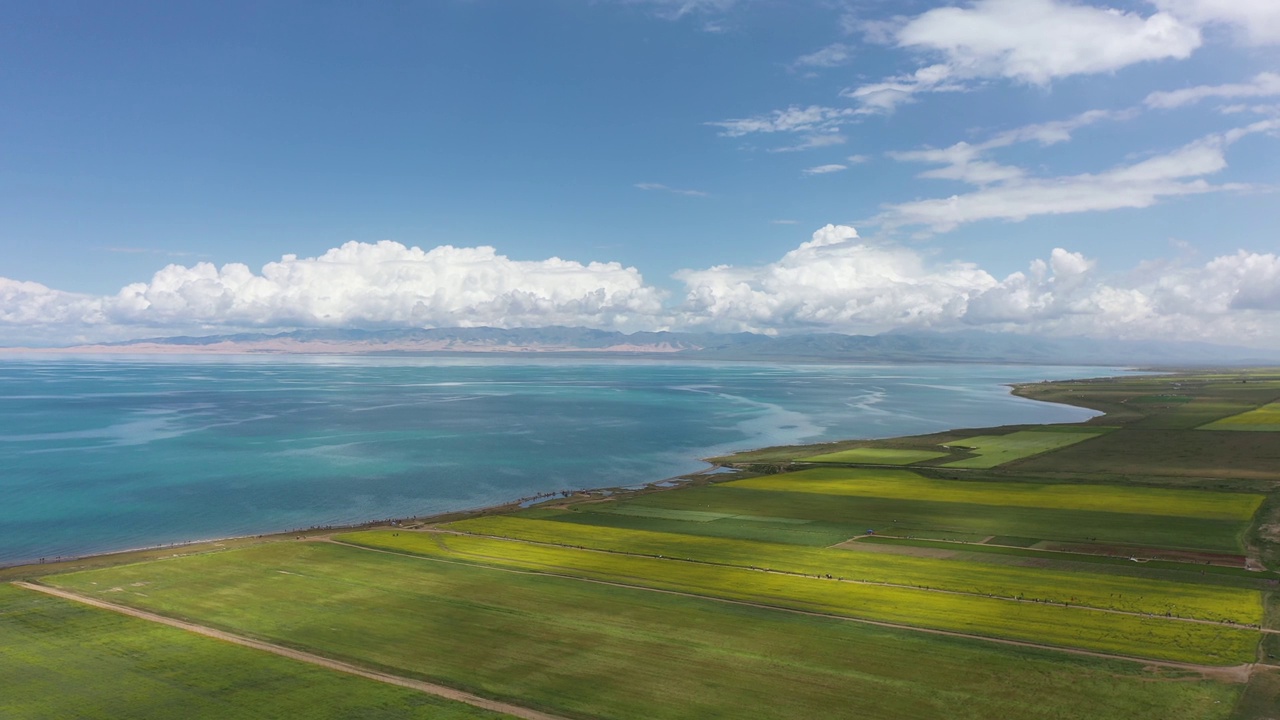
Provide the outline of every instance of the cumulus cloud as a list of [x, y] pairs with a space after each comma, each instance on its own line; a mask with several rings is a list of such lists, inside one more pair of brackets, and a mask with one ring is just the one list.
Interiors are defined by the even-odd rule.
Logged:
[[645, 284], [638, 270], [615, 263], [582, 263], [554, 258], [538, 261], [515, 261], [488, 247], [460, 248], [445, 245], [426, 251], [386, 240], [375, 244], [350, 242], [311, 259], [287, 255], [256, 273], [244, 264], [232, 263], [220, 267], [204, 262], [189, 266], [172, 264], [157, 272], [150, 281], [130, 284], [113, 296], [97, 298], [60, 292], [35, 283], [0, 280], [0, 324], [62, 326], [76, 332], [102, 326], [146, 328], [197, 328], [541, 326], [562, 324], [617, 329], [651, 327], [662, 310], [662, 292]]
[[1043, 86], [1056, 79], [1077, 75], [1113, 72], [1136, 63], [1189, 57], [1202, 43], [1198, 28], [1167, 12], [1158, 12], [1148, 16], [1060, 0], [977, 0], [966, 7], [935, 8], [892, 28], [892, 43], [936, 60], [914, 72], [844, 91], [870, 111], [889, 112], [919, 93], [961, 90], [974, 81], [998, 79]]
[[243, 265], [169, 265], [147, 282], [128, 285], [115, 295], [102, 297], [57, 291], [40, 284], [0, 278], [0, 324], [4, 338], [61, 344], [194, 332], [204, 334], [234, 330], [333, 327], [583, 326], [626, 331], [667, 328], [770, 332], [877, 332], [897, 328], [968, 328], [1120, 338], [1176, 338], [1280, 346], [1280, 256], [1242, 251], [1195, 265], [1180, 262], [1148, 263], [1120, 279], [1102, 272], [1094, 260], [1061, 247], [1000, 280], [973, 262], [939, 259], [912, 246], [867, 242], [851, 226], [827, 225], [774, 262], [756, 266], [725, 265], [680, 271], [674, 276], [685, 290], [668, 305], [662, 292], [645, 284], [637, 270], [614, 263], [581, 263], [563, 260], [515, 261], [489, 248], [439, 247], [426, 251], [392, 242], [346, 244], [312, 259], [288, 255], [255, 273]]
[[964, 307], [955, 303], [973, 289], [995, 286], [995, 279], [974, 265], [962, 262], [929, 267], [914, 250], [890, 246], [876, 246], [859, 241], [855, 228], [830, 224], [814, 233], [811, 239], [772, 264], [759, 267], [718, 266], [702, 270], [684, 270], [675, 276], [687, 286], [682, 318], [685, 324], [725, 330], [763, 331], [796, 328], [822, 328], [846, 331], [874, 331], [907, 325], [931, 325], [958, 318]]
[[943, 329], [966, 327], [1033, 333], [1082, 335], [1105, 338], [1210, 340], [1277, 345], [1276, 322], [1280, 308], [1280, 256], [1242, 251], [1214, 259], [1202, 266], [1166, 265], [1119, 280], [1102, 274], [1094, 260], [1062, 248], [1053, 249], [1048, 258], [1032, 260], [1027, 269], [999, 280], [975, 264], [959, 261], [935, 262], [912, 247], [864, 242], [852, 227], [829, 225], [814, 233], [812, 239], [768, 265], [747, 267], [726, 265], [676, 274], [687, 288], [679, 324], [728, 331], [770, 332], [803, 329], [849, 332], [877, 332], [894, 328]]
[[[1280, 96], [1280, 73], [1263, 72], [1255, 76], [1250, 82], [1210, 86], [1204, 85], [1172, 91], [1153, 92], [1146, 97], [1144, 102], [1149, 107], [1166, 109], [1179, 107], [1209, 99], [1230, 99], [1271, 97]], [[1280, 9], [1280, 2], [1275, 6]]]

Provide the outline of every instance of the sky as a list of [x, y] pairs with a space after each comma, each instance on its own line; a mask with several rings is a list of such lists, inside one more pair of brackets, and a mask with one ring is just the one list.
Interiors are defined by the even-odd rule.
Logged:
[[796, 332], [985, 331], [1100, 338], [1194, 340], [1280, 350], [1280, 2], [1273, 0], [450, 0], [381, 2], [0, 1], [0, 346], [73, 344], [147, 337], [296, 329], [570, 325], [615, 330]]

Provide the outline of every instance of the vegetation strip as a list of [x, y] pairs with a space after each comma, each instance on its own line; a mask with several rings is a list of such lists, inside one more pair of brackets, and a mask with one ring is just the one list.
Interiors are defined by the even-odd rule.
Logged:
[[445, 525], [445, 529], [500, 539], [529, 541], [568, 548], [590, 548], [634, 556], [685, 560], [723, 566], [769, 569], [796, 575], [833, 577], [871, 584], [909, 588], [947, 591], [974, 596], [1024, 599], [1132, 613], [1253, 624], [1263, 619], [1259, 593], [1253, 590], [1089, 573], [971, 563], [962, 561], [877, 554], [839, 548], [811, 548], [753, 541], [741, 541], [652, 531], [594, 527], [502, 516], [465, 520]]
[[311, 653], [257, 640], [220, 630], [131, 607], [108, 602], [58, 588], [22, 581], [11, 583], [22, 588], [165, 625], [220, 640], [271, 653], [291, 659], [374, 680], [407, 688], [492, 711], [503, 713], [528, 720], [567, 720], [562, 717], [479, 696], [442, 685], [403, 677], [368, 669]]
[[[575, 546], [560, 542], [526, 539], [518, 537], [495, 535], [444, 528], [424, 531], [429, 532], [460, 535], [588, 552], [594, 552], [693, 564], [742, 569], [794, 577], [825, 579], [844, 583], [906, 589], [926, 592], [1001, 600], [1011, 602], [1060, 605], [1064, 607], [1082, 607], [1101, 612], [1138, 617], [1152, 617], [1154, 613], [1095, 606], [1080, 602], [1074, 603], [1018, 597], [1001, 596], [971, 591], [953, 590], [942, 587], [923, 587], [890, 582], [845, 578], [784, 569], [768, 568], [692, 558], [669, 557], [614, 549]], [[1187, 622], [1218, 626], [1227, 621], [1170, 615], [1162, 616], [1166, 622]], [[1249, 623], [1246, 628], [1269, 634], [1280, 634], [1280, 630], [1264, 628], [1259, 624]], [[368, 545], [362, 545], [358, 542], [345, 542], [341, 537], [331, 538], [332, 543], [347, 544], [364, 549], [375, 549]], [[1235, 627], [1241, 624], [1228, 622]]]
[[658, 559], [599, 554], [462, 535], [435, 535], [432, 542], [407, 543], [425, 538], [420, 534], [393, 536], [387, 533], [360, 533], [377, 538], [356, 543], [393, 553], [598, 582], [638, 589], [664, 591], [775, 609], [795, 610], [910, 629], [934, 630], [960, 637], [983, 637], [1058, 649], [1080, 648], [1105, 656], [1161, 660], [1198, 665], [1228, 666], [1253, 661], [1261, 635], [1254, 630], [1213, 624], [1173, 623], [1150, 617], [1113, 614], [1087, 608], [1007, 602], [992, 598], [925, 592], [909, 588], [828, 582], [794, 576], [756, 572], [746, 568], [711, 566], [688, 567]]

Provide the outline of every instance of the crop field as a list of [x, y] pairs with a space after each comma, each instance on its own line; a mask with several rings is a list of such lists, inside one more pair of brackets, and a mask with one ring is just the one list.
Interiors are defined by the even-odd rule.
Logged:
[[1280, 431], [1280, 402], [1274, 402], [1252, 410], [1228, 417], [1204, 425], [1199, 429], [1210, 430], [1265, 431]]
[[974, 452], [977, 456], [947, 463], [945, 467], [968, 468], [992, 468], [1012, 461], [1066, 447], [1098, 436], [1103, 432], [1062, 431], [1046, 429], [1019, 431], [1004, 435], [976, 436], [952, 443], [949, 447], [959, 447]]
[[[488, 517], [452, 523], [445, 527], [476, 534], [645, 556], [681, 559], [751, 568], [755, 567], [808, 575], [831, 575], [843, 578], [1011, 598], [1026, 597], [1089, 607], [1214, 620], [1230, 619], [1242, 623], [1256, 623], [1262, 619], [1261, 597], [1257, 591], [1045, 569], [952, 562], [931, 558], [854, 552], [838, 548], [822, 549], [634, 530], [570, 525], [555, 522], [502, 517]], [[409, 548], [438, 539], [428, 536], [404, 534], [414, 540], [387, 540], [385, 532], [339, 536], [359, 543]]]
[[1223, 718], [1244, 688], [1132, 663], [1009, 646], [564, 579], [449, 564], [322, 543], [275, 543], [246, 549], [60, 576], [56, 584], [368, 665], [567, 715], [605, 718], [802, 717], [861, 718], [947, 717], [977, 720], [998, 717], [1095, 720]]
[[932, 451], [889, 448], [864, 447], [835, 452], [796, 458], [805, 462], [818, 463], [839, 463], [905, 465], [946, 457], [949, 453]]
[[[642, 496], [630, 501], [593, 504], [576, 513], [578, 522], [595, 523], [613, 511], [633, 512], [636, 507], [808, 520], [820, 526], [817, 534], [809, 524], [742, 523], [730, 518], [705, 522], [685, 522], [667, 519], [664, 529], [672, 532], [676, 523], [684, 526], [678, 531], [702, 535], [721, 535], [746, 525], [761, 525], [754, 535], [741, 532], [736, 537], [755, 537], [766, 528], [772, 541], [809, 545], [819, 544], [815, 540], [832, 536], [825, 531], [843, 527], [843, 540], [873, 530], [879, 534], [936, 539], [956, 539], [977, 542], [991, 536], [1011, 536], [1059, 541], [1109, 543], [1229, 553], [1243, 552], [1242, 536], [1248, 523], [1242, 521], [1047, 507], [1034, 507], [827, 494], [799, 491], [754, 489], [737, 483], [786, 483], [785, 476], [766, 477]], [[650, 527], [641, 521], [625, 527]], [[848, 472], [835, 469], [820, 469], [816, 472]], [[619, 525], [612, 520], [601, 520], [599, 524]]]
[[1185, 517], [1249, 522], [1265, 497], [1255, 494], [1097, 485], [933, 480], [909, 471], [833, 468], [819, 468], [728, 482], [723, 487], [816, 493], [820, 494], [1039, 508], [1052, 508]]
[[317, 667], [153, 623], [6, 585], [0, 585], [0, 673], [4, 683], [0, 696], [0, 716], [8, 720], [67, 718], [193, 719], [226, 720], [279, 717], [346, 719], [497, 720], [506, 716], [401, 688]]
[[739, 567], [719, 566], [460, 535], [432, 533], [359, 533], [340, 536], [344, 540], [366, 546], [425, 556], [618, 583], [875, 621], [1063, 647], [1072, 647], [1128, 656], [1208, 664], [1229, 665], [1251, 660], [1261, 637], [1257, 632], [1225, 625], [1198, 623], [1100, 611], [1077, 606], [1067, 607], [984, 597], [756, 571]]

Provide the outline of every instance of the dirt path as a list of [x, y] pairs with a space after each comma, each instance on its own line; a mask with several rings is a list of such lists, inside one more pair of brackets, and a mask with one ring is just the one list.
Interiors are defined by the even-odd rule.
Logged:
[[418, 555], [356, 545], [336, 540], [329, 540], [335, 544], [363, 551], [389, 554], [423, 561], [444, 563], [515, 574], [551, 577], [642, 591], [651, 592], [802, 615], [965, 639], [982, 641], [1005, 645], [1055, 651], [1074, 655], [1134, 662], [1144, 665], [1195, 672], [1209, 679], [1235, 683], [1247, 683], [1255, 667], [1253, 663], [1233, 666], [1215, 666], [1157, 660], [1091, 651], [1081, 649], [963, 633], [791, 608], [787, 607], [624, 583], [542, 571], [507, 568], [482, 563]]
[[294, 660], [418, 691], [450, 700], [528, 720], [568, 720], [562, 717], [482, 697], [442, 685], [380, 672], [306, 652], [241, 636], [212, 628], [109, 602], [48, 586], [19, 581], [11, 584], [27, 589], [195, 633], [216, 639], [268, 652]]

